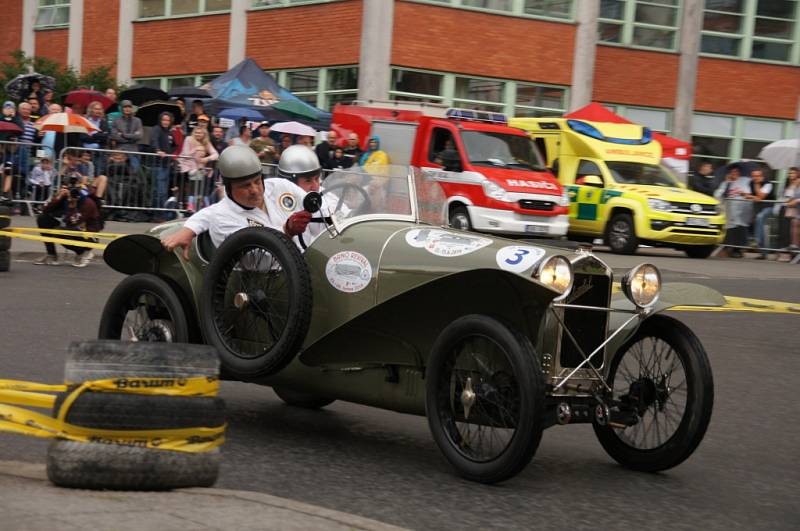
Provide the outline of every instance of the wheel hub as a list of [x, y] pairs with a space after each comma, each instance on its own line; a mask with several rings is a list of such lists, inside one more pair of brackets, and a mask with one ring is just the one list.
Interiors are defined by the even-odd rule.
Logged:
[[150, 321], [139, 329], [135, 336], [137, 341], [154, 342], [166, 342], [170, 343], [175, 341], [175, 333], [173, 323], [169, 321], [160, 319]]
[[631, 405], [641, 414], [657, 400], [658, 396], [658, 390], [654, 381], [650, 378], [641, 378], [631, 383], [628, 397]]

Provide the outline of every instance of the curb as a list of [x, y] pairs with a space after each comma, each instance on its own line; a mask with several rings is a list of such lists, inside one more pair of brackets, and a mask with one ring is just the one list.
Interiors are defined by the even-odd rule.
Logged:
[[[215, 509], [215, 521], [206, 518], [199, 522], [187, 522], [191, 528], [198, 524], [214, 529], [231, 527], [261, 529], [321, 529], [338, 528], [371, 531], [399, 531], [405, 529], [367, 518], [257, 492], [210, 488], [189, 488], [160, 492], [98, 491], [60, 488], [49, 483], [44, 464], [0, 460], [0, 484], [13, 481], [15, 485], [24, 487], [34, 499], [40, 494], [44, 498], [62, 498], [66, 503], [50, 506], [52, 512], [38, 512], [35, 518], [38, 524], [49, 518], [53, 525], [66, 518], [72, 523], [83, 522], [88, 525], [100, 516], [111, 513], [140, 512], [137, 517], [137, 526], [149, 527], [166, 517], [182, 518], [194, 514], [201, 508]], [[32, 529], [31, 521], [23, 522], [15, 518], [12, 510], [11, 519], [4, 522], [4, 529]], [[170, 506], [167, 516], [146, 501], [156, 499], [164, 506]], [[9, 508], [0, 499], [0, 510], [6, 512]], [[269, 517], [269, 521], [258, 518]]]

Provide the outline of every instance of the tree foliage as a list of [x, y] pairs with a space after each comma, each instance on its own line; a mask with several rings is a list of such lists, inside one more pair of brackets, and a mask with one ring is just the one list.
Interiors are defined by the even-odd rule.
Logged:
[[47, 57], [35, 56], [28, 57], [22, 50], [16, 50], [10, 53], [11, 60], [0, 63], [0, 99], [5, 100], [10, 99], [5, 92], [6, 84], [20, 74], [26, 74], [32, 71], [41, 74], [53, 77], [56, 81], [55, 91], [57, 100], [68, 92], [81, 88], [91, 88], [103, 92], [109, 87], [117, 89], [118, 93], [123, 87], [117, 84], [112, 72], [113, 65], [94, 67], [81, 74], [76, 71], [72, 66], [61, 64]]

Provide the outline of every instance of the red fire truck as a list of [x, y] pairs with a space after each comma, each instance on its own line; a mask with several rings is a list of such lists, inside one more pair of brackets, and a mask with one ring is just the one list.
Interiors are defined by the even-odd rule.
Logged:
[[362, 149], [366, 147], [368, 139], [374, 135], [380, 138], [380, 148], [388, 154], [391, 164], [406, 165], [418, 167], [440, 183], [447, 197], [450, 224], [457, 228], [497, 233], [552, 237], [564, 236], [567, 232], [569, 200], [561, 186], [546, 167], [533, 141], [521, 130], [509, 127], [504, 114], [464, 109], [448, 109], [436, 105], [399, 102], [383, 102], [378, 104], [336, 105], [333, 114], [333, 125], [342, 135], [352, 131], [358, 134]]

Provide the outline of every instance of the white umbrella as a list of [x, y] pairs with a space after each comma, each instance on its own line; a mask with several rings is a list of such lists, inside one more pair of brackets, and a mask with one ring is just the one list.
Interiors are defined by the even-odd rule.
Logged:
[[52, 131], [59, 133], [88, 133], [99, 129], [82, 116], [65, 112], [48, 114], [39, 119], [33, 124], [35, 128], [43, 132]]
[[315, 136], [316, 130], [299, 122], [293, 121], [276, 123], [271, 126], [271, 131], [276, 132], [306, 136]]
[[759, 157], [768, 163], [771, 168], [778, 170], [800, 165], [800, 139], [795, 138], [776, 141], [769, 144], [760, 150]]

